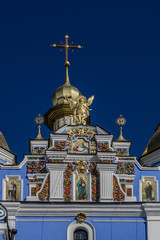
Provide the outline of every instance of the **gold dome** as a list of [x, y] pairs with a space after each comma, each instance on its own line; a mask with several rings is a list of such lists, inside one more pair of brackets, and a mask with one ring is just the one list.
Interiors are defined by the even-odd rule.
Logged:
[[10, 151], [6, 140], [3, 134], [2, 133], [1, 131], [0, 133], [0, 147], [1, 147], [7, 150], [8, 151]]
[[145, 150], [142, 155], [143, 156], [156, 150], [159, 148], [160, 148], [160, 122], [155, 130], [155, 132], [151, 138], [145, 149]]
[[63, 85], [56, 89], [57, 90], [53, 93], [52, 98], [52, 102], [54, 107], [55, 106], [63, 104], [68, 104], [68, 103], [65, 98], [67, 97], [72, 99], [72, 100], [76, 101], [77, 99], [81, 94], [79, 90], [75, 87], [69, 84], [70, 85], [63, 84]]

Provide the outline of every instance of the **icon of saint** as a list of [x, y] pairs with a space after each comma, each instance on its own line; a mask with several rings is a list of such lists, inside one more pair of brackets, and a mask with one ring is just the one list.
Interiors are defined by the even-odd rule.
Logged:
[[147, 181], [144, 189], [145, 191], [146, 199], [148, 200], [152, 200], [152, 186], [150, 181]]
[[16, 198], [16, 195], [17, 187], [14, 181], [13, 181], [9, 184], [8, 189], [8, 195], [10, 200], [14, 201], [18, 200]]
[[86, 199], [86, 184], [84, 180], [83, 181], [83, 177], [80, 177], [80, 179], [77, 184], [78, 190], [78, 200], [82, 200]]

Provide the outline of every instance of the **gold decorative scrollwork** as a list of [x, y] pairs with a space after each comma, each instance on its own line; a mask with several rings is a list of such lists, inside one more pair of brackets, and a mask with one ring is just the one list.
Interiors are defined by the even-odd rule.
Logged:
[[79, 162], [76, 161], [74, 162], [76, 166], [75, 165], [75, 170], [76, 168], [79, 174], [84, 174], [87, 170], [88, 168], [87, 163], [88, 165], [88, 161], [79, 160], [81, 161]]
[[67, 131], [68, 136], [68, 140], [66, 146], [67, 151], [68, 149], [68, 153], [71, 153], [71, 148], [72, 150], [71, 144], [71, 140], [78, 136], [83, 137], [81, 136], [86, 137], [93, 142], [90, 143], [92, 144], [91, 145], [91, 152], [92, 154], [96, 154], [97, 147], [96, 146], [96, 142], [94, 140], [94, 136], [96, 133], [96, 132], [90, 129], [80, 128], [76, 129], [76, 128], [72, 129], [71, 129]]
[[71, 129], [67, 131], [68, 136], [69, 134], [69, 139], [71, 140], [75, 138], [77, 136], [85, 136], [89, 139], [91, 140], [93, 139], [95, 134], [96, 134], [96, 132], [90, 129], [80, 128], [76, 129]]
[[83, 220], [84, 222], [86, 218], [86, 214], [81, 212], [82, 213], [78, 213], [76, 217], [77, 221], [83, 222]]
[[92, 154], [96, 154], [97, 146], [96, 148], [96, 143], [97, 142], [93, 141], [91, 143], [91, 150]]

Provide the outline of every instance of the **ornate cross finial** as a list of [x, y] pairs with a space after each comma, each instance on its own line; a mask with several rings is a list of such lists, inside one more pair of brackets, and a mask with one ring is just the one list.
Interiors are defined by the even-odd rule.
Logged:
[[80, 49], [83, 47], [79, 45], [77, 46], [69, 45], [68, 42], [69, 37], [67, 34], [65, 37], [65, 43], [64, 45], [62, 41], [61, 43], [63, 44], [61, 45], [53, 44], [49, 46], [56, 48], [60, 48], [61, 52], [63, 48], [64, 50], [65, 48], [65, 61], [64, 65], [66, 68], [65, 84], [65, 85], [70, 86], [69, 76], [68, 72], [68, 68], [70, 65], [68, 58], [68, 50], [71, 49], [72, 49], [73, 52], [73, 49]]
[[38, 134], [36, 138], [37, 139], [43, 139], [42, 135], [41, 134], [41, 126], [44, 122], [44, 118], [40, 115], [42, 114], [38, 114], [38, 116], [34, 119], [36, 120], [34, 120], [37, 125], [38, 123]]
[[122, 126], [125, 125], [126, 121], [127, 120], [123, 117], [122, 116], [121, 114], [119, 118], [117, 118], [116, 122], [118, 126], [119, 124], [120, 128], [120, 135], [118, 139], [116, 140], [119, 141], [126, 141], [123, 136], [122, 133]]

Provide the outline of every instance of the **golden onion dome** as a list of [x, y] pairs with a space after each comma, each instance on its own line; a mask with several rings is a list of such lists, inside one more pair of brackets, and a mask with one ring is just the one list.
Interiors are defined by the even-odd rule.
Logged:
[[53, 93], [52, 98], [52, 102], [54, 107], [55, 106], [63, 104], [68, 104], [67, 100], [66, 102], [66, 97], [70, 98], [75, 101], [77, 100], [77, 99], [81, 94], [79, 90], [75, 87], [73, 86], [69, 83], [70, 84], [64, 84], [56, 89], [57, 90]]
[[0, 147], [1, 147], [7, 150], [8, 151], [10, 151], [6, 140], [3, 134], [2, 133], [1, 131], [0, 133]]
[[160, 148], [160, 122], [155, 130], [155, 132], [151, 138], [145, 149], [145, 150], [142, 155], [143, 156], [156, 150], [159, 148]]

